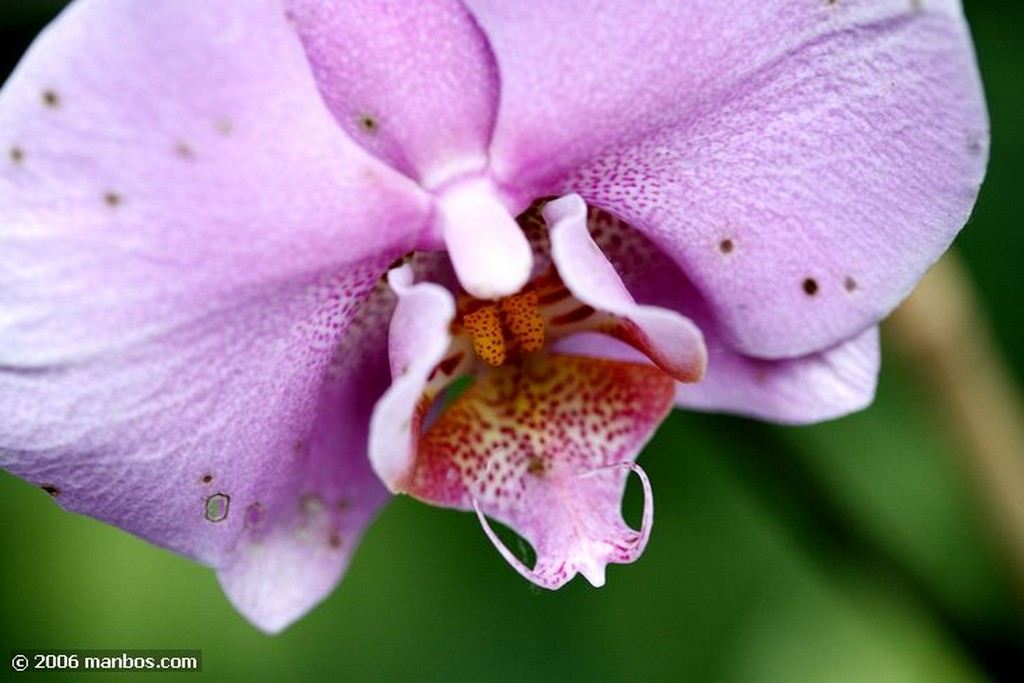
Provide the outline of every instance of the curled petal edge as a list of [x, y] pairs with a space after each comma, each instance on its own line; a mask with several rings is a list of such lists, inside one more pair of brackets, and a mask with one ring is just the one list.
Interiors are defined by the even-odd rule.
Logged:
[[[556, 571], [552, 573], [540, 571], [529, 567], [512, 553], [496, 533], [482, 510], [477, 497], [472, 497], [471, 503], [484, 531], [488, 538], [507, 563], [522, 576], [536, 585], [552, 590], [558, 589], [574, 577], [576, 572]], [[619, 563], [627, 563], [635, 560], [644, 552], [653, 524], [653, 491], [648, 477], [643, 469], [636, 462], [623, 462], [600, 467], [576, 476], [581, 479], [591, 477], [608, 470], [627, 468], [639, 477], [643, 491], [644, 502], [640, 529], [635, 531], [637, 535], [630, 543], [627, 555]], [[604, 586], [606, 564], [592, 558], [573, 567], [584, 576], [594, 587]], [[564, 564], [556, 569], [563, 570]]]
[[576, 298], [595, 309], [609, 313], [620, 321], [608, 333], [640, 349], [656, 365], [676, 380], [682, 382], [697, 382], [704, 376], [707, 364], [707, 352], [702, 332], [692, 321], [678, 313], [664, 308], [637, 304], [613, 267], [589, 233], [587, 226], [587, 205], [578, 195], [570, 194], [548, 203], [541, 212], [550, 227], [552, 257], [564, 283]]

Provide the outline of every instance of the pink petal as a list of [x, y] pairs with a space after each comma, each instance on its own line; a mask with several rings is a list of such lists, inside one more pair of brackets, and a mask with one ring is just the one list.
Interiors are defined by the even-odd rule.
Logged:
[[[614, 465], [610, 465], [577, 476], [577, 481], [568, 483], [579, 485], [580, 481], [620, 469], [633, 471], [640, 478], [644, 496], [644, 504], [640, 531], [623, 531], [621, 522], [615, 519], [605, 522], [619, 538], [619, 544], [613, 545], [602, 539], [601, 520], [592, 519], [597, 516], [585, 507], [593, 502], [593, 492], [584, 492], [581, 498], [591, 500], [577, 500], [573, 513], [577, 521], [590, 523], [567, 526], [560, 528], [562, 536], [548, 546], [561, 546], [551, 555], [546, 553], [543, 562], [539, 561], [531, 568], [512, 553], [499, 537], [487, 519], [478, 500], [473, 499], [473, 507], [486, 534], [503, 558], [524, 577], [536, 584], [555, 590], [571, 579], [577, 571], [583, 574], [592, 585], [599, 587], [605, 583], [606, 562], [627, 563], [634, 561], [644, 552], [653, 524], [653, 495], [648, 477], [641, 467], [632, 461]], [[606, 505], [615, 503], [615, 487], [609, 487], [608, 492], [612, 494]], [[564, 492], [558, 499], [563, 505], [571, 499]], [[544, 533], [551, 535], [551, 528], [545, 524]]]
[[401, 491], [415, 464], [415, 452], [421, 424], [428, 405], [424, 403], [424, 391], [431, 373], [444, 357], [451, 341], [449, 327], [455, 316], [455, 303], [449, 291], [434, 283], [413, 284], [413, 269], [407, 266], [389, 272], [389, 282], [399, 299], [390, 326], [389, 353], [393, 383], [378, 403], [372, 415], [369, 455], [374, 471], [392, 492]]
[[[841, 416], [867, 406], [873, 399], [880, 360], [876, 328], [871, 329], [832, 348], [792, 359], [766, 360], [750, 357], [732, 349], [719, 333], [719, 324], [700, 295], [670, 259], [641, 234], [603, 212], [591, 210], [589, 222], [595, 240], [619, 273], [632, 295], [646, 304], [678, 311], [693, 321], [703, 332], [708, 354], [707, 371], [700, 383], [677, 385], [677, 405], [689, 408], [736, 413], [785, 423], [809, 423]], [[592, 336], [568, 340], [560, 346], [561, 352], [636, 361], [642, 358], [635, 350], [621, 345], [617, 349], [605, 339]]]
[[431, 224], [420, 232], [419, 249], [448, 251], [464, 289], [479, 298], [495, 298], [519, 291], [531, 273], [530, 247], [515, 222], [515, 202], [487, 179], [490, 141], [499, 98], [499, 76], [488, 41], [464, 6], [457, 0], [431, 0], [415, 3], [373, 2], [366, 0], [332, 3], [309, 0], [286, 0], [287, 14], [298, 32], [324, 100], [344, 130], [367, 149], [435, 194], [437, 206]]
[[[424, 434], [418, 446], [415, 469], [404, 485], [407, 493], [437, 505], [476, 510], [510, 526], [532, 544], [538, 559], [532, 570], [511, 562], [524, 576], [547, 588], [557, 588], [581, 571], [595, 586], [603, 585], [605, 564], [632, 562], [642, 552], [650, 527], [652, 512], [647, 502], [642, 530], [636, 532], [623, 522], [620, 509], [627, 473], [635, 457], [671, 407], [674, 382], [657, 368], [647, 365], [563, 356], [530, 356], [519, 365], [506, 365], [485, 374], [459, 396]], [[501, 551], [502, 547], [485, 523], [485, 530]], [[641, 475], [648, 501], [651, 495], [645, 477]]]
[[743, 354], [771, 358], [803, 356], [862, 333], [895, 306], [962, 227], [977, 194], [987, 159], [988, 123], [968, 31], [958, 1], [885, 0], [800, 3], [789, 0], [725, 4], [712, 0], [644, 5], [619, 0], [596, 8], [582, 1], [517, 3], [467, 0], [491, 41], [502, 77], [502, 101], [492, 147], [494, 175], [507, 187], [520, 188], [524, 205], [536, 196], [577, 192], [591, 205], [608, 210], [648, 235], [685, 270], [710, 306], [726, 343]]
[[709, 360], [708, 371], [701, 383], [694, 385], [677, 384], [676, 405], [691, 409], [719, 412], [737, 413], [770, 421], [793, 424], [808, 424], [839, 417], [866, 407], [873, 402], [880, 360], [877, 328], [872, 328], [853, 339], [826, 350], [796, 358], [773, 361], [748, 357], [731, 350], [713, 333], [707, 334]]
[[384, 345], [378, 340], [361, 348], [345, 347], [332, 367], [319, 396], [317, 413], [307, 441], [296, 441], [291, 454], [275, 463], [264, 463], [264, 469], [258, 474], [257, 487], [271, 493], [266, 503], [252, 503], [244, 509], [243, 531], [235, 545], [235, 559], [217, 572], [227, 596], [244, 615], [267, 632], [278, 632], [315, 606], [334, 589], [344, 572], [365, 528], [389, 496], [369, 466], [366, 447], [372, 402], [367, 397], [380, 395], [389, 383]]
[[[0, 93], [0, 127], [11, 149], [0, 175], [0, 465], [53, 492], [60, 504], [217, 567], [232, 598], [261, 628], [277, 630], [317, 602], [338, 578], [361, 527], [384, 498], [363, 463], [365, 431], [356, 412], [329, 431], [321, 425], [339, 408], [321, 401], [367, 406], [387, 384], [384, 338], [387, 317], [369, 322], [366, 298], [389, 262], [412, 247], [427, 218], [428, 202], [417, 188], [347, 139], [323, 104], [300, 45], [276, 2], [226, 4], [179, 0], [74, 3], [41, 37]], [[325, 525], [309, 538], [296, 537], [311, 495], [329, 507]], [[326, 380], [338, 344], [346, 354], [370, 353], [358, 373]], [[260, 518], [260, 540], [272, 553], [253, 556], [246, 518]], [[272, 595], [272, 579], [292, 575], [291, 592]], [[347, 512], [334, 508], [341, 496], [350, 498]], [[338, 551], [331, 541], [335, 526], [343, 543]]]
[[462, 287], [473, 296], [482, 299], [496, 298], [517, 292], [528, 280], [531, 273], [532, 258], [530, 245], [516, 221], [499, 199], [488, 181], [477, 180], [460, 183], [446, 192], [438, 201], [438, 215], [445, 246]]
[[621, 319], [613, 332], [642, 351], [663, 370], [675, 379], [686, 382], [699, 381], [705, 370], [706, 354], [702, 333], [692, 322], [673, 311], [658, 307], [637, 305], [612, 265], [592, 239], [587, 228], [587, 208], [581, 197], [570, 195], [548, 203], [543, 210], [543, 215], [550, 227], [551, 254], [560, 276], [575, 298], [597, 310], [610, 313]]
[[394, 167], [432, 188], [464, 172], [482, 170], [487, 164], [487, 147], [492, 131], [498, 97], [498, 74], [487, 40], [463, 5], [456, 0], [422, 0], [413, 4], [359, 0], [324, 2], [309, 0], [286, 0], [285, 4], [302, 41], [327, 105], [350, 135]]
[[[384, 492], [367, 467], [365, 445], [371, 398], [382, 392], [388, 381], [382, 323], [361, 340], [336, 309], [337, 284], [327, 284], [241, 303], [236, 307], [146, 338], [142, 343], [123, 342], [109, 351], [51, 366], [6, 367], [0, 375], [0, 409], [8, 418], [0, 428], [1, 466], [49, 491], [62, 506], [111, 523], [155, 543], [221, 569], [227, 591], [245, 615], [264, 630], [278, 631], [324, 597], [337, 581], [364, 524], [384, 500]], [[345, 326], [349, 331], [341, 350], [342, 358], [361, 362], [331, 371], [331, 352]], [[306, 520], [309, 501], [322, 501], [326, 511], [315, 524]], [[289, 572], [293, 580], [286, 584], [272, 583]], [[267, 547], [262, 555], [254, 555], [253, 543]]]

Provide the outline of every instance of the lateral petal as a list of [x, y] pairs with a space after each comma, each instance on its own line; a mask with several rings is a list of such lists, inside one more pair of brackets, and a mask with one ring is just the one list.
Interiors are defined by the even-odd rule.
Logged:
[[604, 332], [621, 339], [641, 350], [664, 371], [678, 381], [695, 383], [703, 376], [707, 360], [703, 337], [700, 330], [691, 321], [672, 310], [654, 306], [643, 306], [636, 303], [613, 266], [590, 236], [587, 226], [588, 210], [582, 199], [575, 194], [549, 202], [543, 209], [543, 215], [550, 227], [551, 255], [560, 276], [575, 298], [596, 310], [611, 314], [616, 320]]
[[[632, 295], [647, 305], [677, 311], [693, 321], [703, 333], [708, 353], [707, 372], [699, 383], [677, 385], [677, 405], [702, 410], [729, 412], [785, 423], [810, 423], [841, 416], [865, 407], [873, 400], [880, 362], [877, 329], [873, 328], [834, 347], [791, 359], [768, 360], [751, 357], [733, 349], [719, 331], [719, 323], [702, 297], [675, 264], [642, 234], [605, 212], [592, 210], [588, 221], [594, 239], [613, 265]], [[572, 340], [562, 346], [562, 352], [634, 360], [640, 358], [634, 350], [621, 347], [616, 351], [606, 341], [593, 337]]]
[[[419, 189], [347, 139], [322, 103], [303, 51], [276, 2], [212, 3], [188, 0], [86, 1], [75, 3], [42, 35], [0, 93], [0, 128], [11, 151], [0, 169], [0, 432], [0, 465], [50, 491], [65, 508], [93, 516], [224, 571], [225, 586], [243, 612], [266, 630], [279, 629], [318, 601], [339, 576], [360, 528], [385, 498], [368, 473], [355, 414], [328, 433], [319, 426], [331, 408], [321, 401], [340, 401], [331, 368], [337, 350], [376, 349], [375, 360], [344, 380], [366, 400], [386, 387], [385, 328], [352, 325], [368, 312], [366, 300], [389, 262], [412, 247], [429, 207]], [[332, 556], [330, 535], [316, 537], [325, 561], [284, 549], [273, 567], [242, 559], [250, 539], [246, 519], [258, 519], [267, 547], [284, 548], [308, 494], [333, 505], [352, 486], [350, 515], [330, 514], [347, 546]], [[297, 579], [289, 596], [253, 597], [260, 577], [289, 574]]]
[[389, 332], [389, 354], [393, 383], [379, 401], [372, 414], [369, 451], [371, 464], [383, 483], [393, 492], [404, 491], [415, 464], [417, 444], [423, 419], [434, 397], [424, 395], [431, 374], [442, 360], [452, 340], [449, 328], [455, 316], [455, 304], [452, 295], [442, 286], [429, 282], [414, 284], [413, 268], [407, 265], [389, 272], [388, 280], [398, 299]]
[[[317, 413], [306, 440], [296, 440], [288, 457], [259, 473], [259, 484], [268, 494], [263, 502], [250, 503], [244, 510], [243, 530], [237, 542], [234, 560], [218, 570], [218, 577], [229, 598], [244, 615], [265, 631], [277, 632], [310, 610], [334, 589], [348, 565], [365, 529], [390, 496], [370, 468], [366, 447], [373, 402], [367, 398], [381, 395], [389, 382], [385, 345], [379, 335], [345, 347], [329, 370], [319, 396]], [[390, 301], [370, 303], [377, 311], [390, 309]]]
[[967, 219], [983, 177], [988, 153], [988, 120], [967, 25], [958, 1], [856, 0], [812, 3], [776, 0], [755, 3], [712, 0], [645, 4], [642, 10], [625, 0], [593, 6], [583, 1], [509, 3], [492, 0], [466, 0], [490, 38], [502, 76], [502, 100], [492, 148], [494, 174], [508, 187], [520, 188], [524, 207], [535, 197], [577, 192], [592, 206], [608, 210], [651, 238], [686, 272], [718, 320], [723, 341], [742, 354], [765, 358], [792, 358], [819, 351], [862, 333], [889, 312], [945, 249]]

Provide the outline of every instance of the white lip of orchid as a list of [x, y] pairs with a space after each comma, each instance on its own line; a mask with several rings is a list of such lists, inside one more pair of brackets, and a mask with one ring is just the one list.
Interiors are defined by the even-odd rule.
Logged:
[[515, 293], [525, 285], [530, 277], [532, 265], [532, 253], [528, 240], [491, 180], [485, 177], [477, 177], [453, 184], [439, 193], [437, 202], [438, 222], [447, 250], [460, 284], [471, 295], [480, 299], [495, 299]]

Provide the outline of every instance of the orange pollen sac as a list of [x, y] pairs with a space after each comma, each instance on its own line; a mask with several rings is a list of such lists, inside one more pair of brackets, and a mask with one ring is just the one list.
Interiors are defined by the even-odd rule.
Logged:
[[538, 308], [538, 293], [532, 290], [502, 298], [500, 303], [504, 321], [509, 331], [518, 342], [522, 350], [529, 352], [538, 352], [543, 348], [545, 340], [545, 321]]
[[498, 309], [495, 305], [488, 305], [464, 316], [463, 323], [471, 337], [474, 351], [484, 362], [496, 367], [502, 365], [507, 357], [507, 349]]
[[537, 352], [543, 349], [545, 340], [545, 321], [539, 310], [537, 292], [531, 290], [506, 297], [493, 304], [486, 305], [463, 317], [463, 324], [471, 338], [474, 351], [484, 362], [495, 367], [501, 366], [512, 351]]

